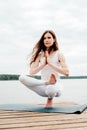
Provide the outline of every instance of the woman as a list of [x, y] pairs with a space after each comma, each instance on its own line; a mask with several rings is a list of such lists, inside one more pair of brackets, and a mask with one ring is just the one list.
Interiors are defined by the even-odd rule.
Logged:
[[40, 95], [40, 96], [47, 97], [47, 101], [45, 107], [47, 108], [52, 107], [52, 102], [54, 97], [59, 97], [61, 95], [62, 87], [61, 82], [60, 84], [60, 79], [59, 74], [62, 74], [66, 76], [69, 76], [69, 72], [68, 67], [65, 61], [65, 59], [63, 55], [59, 50], [58, 44], [56, 36], [54, 32], [50, 30], [46, 30], [42, 35], [40, 39], [36, 44], [34, 48], [33, 47], [32, 56], [30, 62], [30, 74], [31, 76], [41, 71], [41, 80], [35, 79], [31, 77], [21, 75], [19, 78], [20, 81], [26, 86], [33, 91]]

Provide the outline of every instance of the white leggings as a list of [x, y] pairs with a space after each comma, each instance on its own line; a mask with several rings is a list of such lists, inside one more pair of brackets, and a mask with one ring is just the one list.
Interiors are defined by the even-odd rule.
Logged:
[[49, 99], [55, 97], [59, 97], [61, 95], [62, 87], [60, 81], [57, 81], [56, 84], [49, 85], [45, 85], [45, 82], [42, 80], [36, 79], [25, 75], [21, 75], [20, 77], [19, 75], [19, 81], [22, 83], [27, 87], [38, 94], [39, 95], [44, 97], [48, 97]]

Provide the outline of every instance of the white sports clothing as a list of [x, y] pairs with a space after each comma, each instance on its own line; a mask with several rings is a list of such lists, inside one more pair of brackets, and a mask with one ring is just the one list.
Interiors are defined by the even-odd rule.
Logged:
[[[19, 81], [25, 85], [27, 87], [41, 96], [51, 98], [55, 97], [59, 97], [61, 95], [62, 87], [59, 74], [57, 73], [59, 72], [57, 72], [49, 66], [47, 64], [41, 71], [41, 79], [35, 79], [35, 78], [24, 75], [20, 75], [19, 77]], [[56, 51], [54, 55], [53, 56], [52, 55], [50, 59], [51, 63], [55, 64], [56, 66], [60, 66], [60, 63], [58, 61], [58, 55], [59, 51]], [[45, 85], [45, 81], [49, 80], [52, 73], [53, 74], [54, 74], [56, 78], [56, 83], [54, 84], [49, 85]], [[42, 57], [40, 61], [40, 64], [42, 64], [44, 60], [44, 57]]]

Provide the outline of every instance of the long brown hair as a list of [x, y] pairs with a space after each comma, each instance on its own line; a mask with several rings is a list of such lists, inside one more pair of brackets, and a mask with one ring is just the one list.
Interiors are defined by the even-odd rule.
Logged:
[[52, 50], [53, 51], [59, 50], [57, 39], [55, 33], [51, 30], [46, 30], [42, 35], [40, 39], [36, 44], [34, 47], [31, 55], [32, 55], [30, 62], [30, 65], [35, 61], [38, 56], [38, 54], [42, 51], [44, 51], [45, 53], [46, 49], [46, 48], [44, 44], [44, 36], [46, 33], [50, 33], [55, 40], [54, 44], [49, 48], [49, 54]]

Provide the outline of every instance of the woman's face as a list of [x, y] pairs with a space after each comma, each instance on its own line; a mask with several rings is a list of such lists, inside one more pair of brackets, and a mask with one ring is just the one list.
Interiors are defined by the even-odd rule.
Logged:
[[54, 43], [55, 40], [54, 39], [52, 35], [48, 32], [44, 35], [44, 41], [43, 41], [46, 48], [47, 48], [51, 47]]

